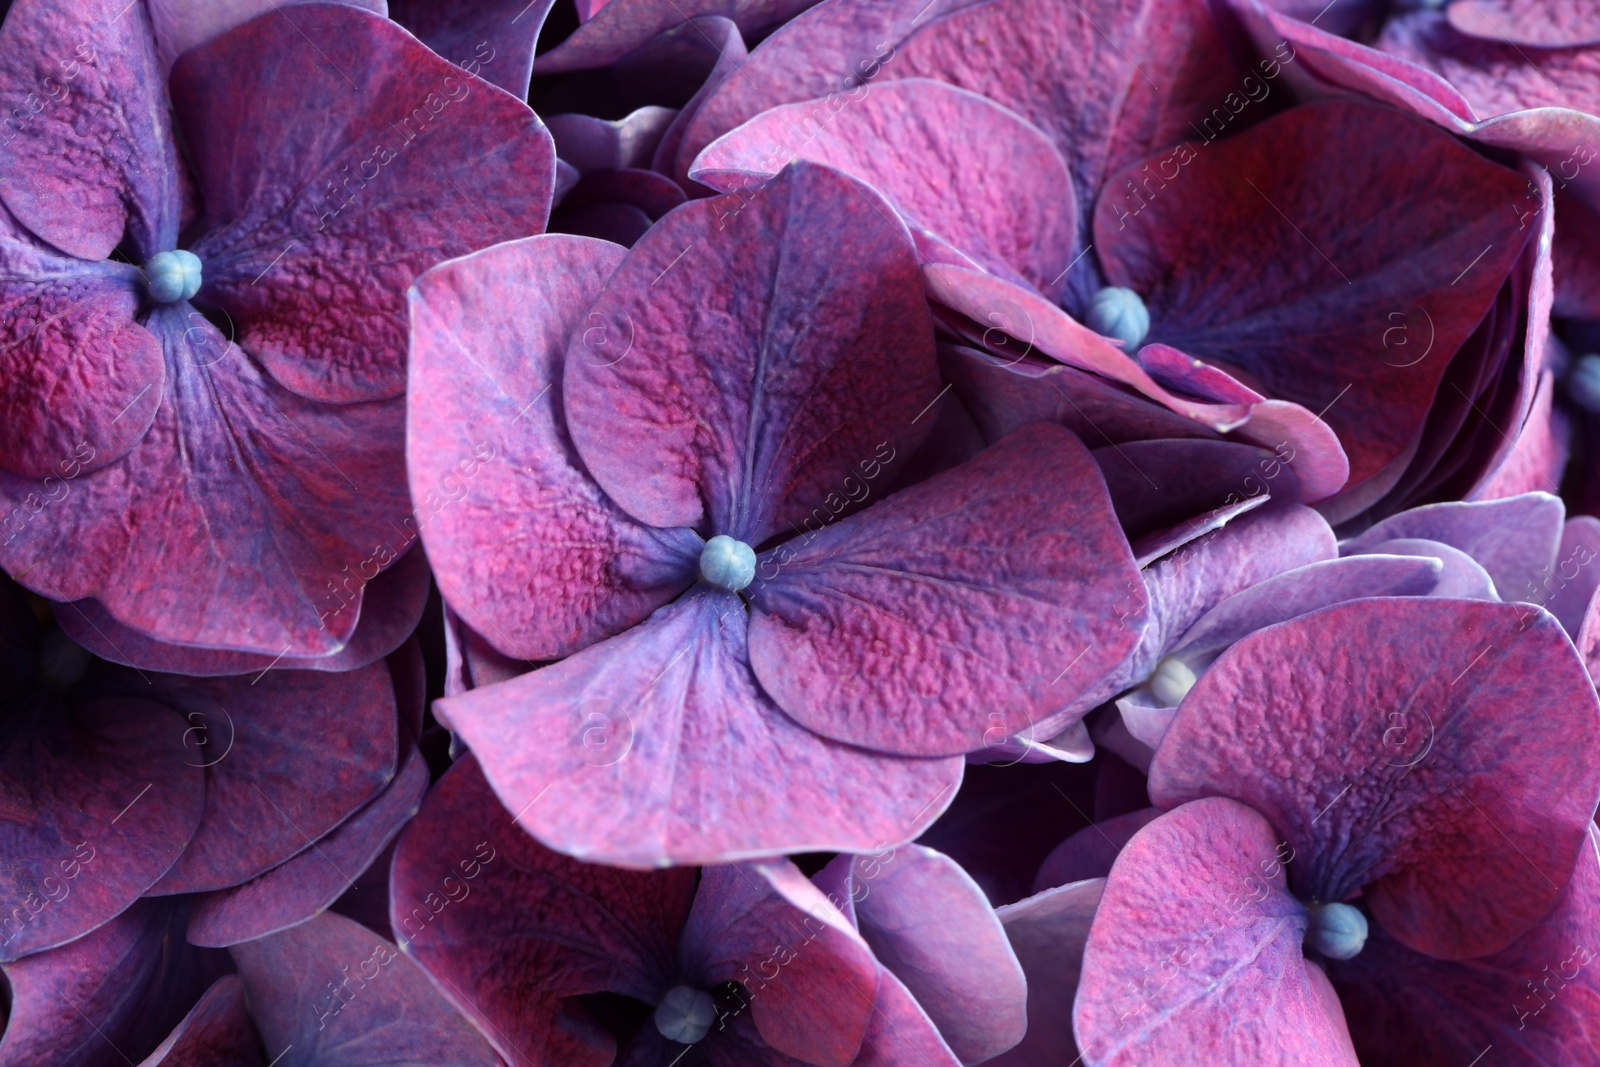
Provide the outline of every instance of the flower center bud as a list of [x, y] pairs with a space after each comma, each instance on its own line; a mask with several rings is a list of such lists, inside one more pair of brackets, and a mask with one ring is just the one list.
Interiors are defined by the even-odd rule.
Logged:
[[1146, 305], [1137, 292], [1124, 287], [1109, 286], [1101, 289], [1094, 295], [1087, 313], [1086, 324], [1097, 333], [1120, 341], [1129, 353], [1136, 351], [1149, 331], [1150, 319]]
[[1363, 913], [1353, 906], [1341, 903], [1314, 904], [1308, 908], [1309, 922], [1305, 944], [1325, 957], [1338, 960], [1349, 960], [1361, 952], [1368, 935], [1368, 923]]
[[202, 261], [191, 252], [184, 250], [172, 250], [158, 253], [150, 259], [145, 268], [147, 290], [151, 299], [162, 304], [190, 300], [198, 293], [202, 283]]
[[705, 1037], [716, 1017], [715, 1004], [710, 994], [702, 990], [680, 985], [669, 990], [655, 1010], [654, 1023], [660, 1034], [670, 1040], [687, 1045], [696, 1043]]
[[1161, 660], [1147, 683], [1152, 693], [1164, 707], [1176, 707], [1196, 683], [1197, 677], [1193, 670], [1180, 659], [1169, 657]]
[[1577, 405], [1592, 413], [1600, 413], [1600, 354], [1591, 353], [1581, 357], [1573, 367], [1566, 382], [1568, 394]]
[[749, 586], [754, 579], [756, 567], [756, 556], [752, 548], [743, 542], [725, 535], [717, 535], [706, 541], [700, 560], [700, 574], [706, 581], [731, 592], [737, 592]]

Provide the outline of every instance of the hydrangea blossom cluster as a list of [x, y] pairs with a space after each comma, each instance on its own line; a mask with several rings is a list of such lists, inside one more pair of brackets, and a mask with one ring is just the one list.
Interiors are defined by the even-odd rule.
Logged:
[[1600, 1067], [1600, 10], [1574, 0], [154, 0], [14, 0], [0, 22], [0, 959], [6, 985], [0, 1067], [372, 1067], [1133, 1067], [1171, 1064]]

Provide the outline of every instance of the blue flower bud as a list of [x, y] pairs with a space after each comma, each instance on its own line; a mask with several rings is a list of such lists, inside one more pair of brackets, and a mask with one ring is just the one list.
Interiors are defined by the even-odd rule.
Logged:
[[202, 267], [200, 259], [190, 252], [183, 250], [159, 252], [150, 259], [145, 268], [147, 290], [152, 300], [163, 304], [189, 300], [197, 294], [202, 284]]
[[715, 1005], [711, 996], [702, 990], [680, 985], [669, 990], [655, 1010], [654, 1021], [659, 1033], [670, 1040], [686, 1045], [696, 1043], [705, 1037], [716, 1017]]
[[1086, 324], [1097, 333], [1122, 342], [1125, 350], [1131, 353], [1137, 350], [1149, 332], [1150, 320], [1148, 310], [1139, 294], [1128, 288], [1111, 286], [1100, 289], [1093, 298], [1087, 316]]
[[700, 560], [700, 574], [707, 582], [731, 592], [737, 592], [749, 586], [754, 579], [756, 567], [756, 555], [749, 545], [726, 535], [716, 535], [706, 542]]
[[1363, 913], [1353, 906], [1341, 903], [1312, 905], [1308, 910], [1310, 919], [1305, 944], [1329, 959], [1346, 960], [1353, 958], [1361, 951], [1368, 936], [1368, 923]]

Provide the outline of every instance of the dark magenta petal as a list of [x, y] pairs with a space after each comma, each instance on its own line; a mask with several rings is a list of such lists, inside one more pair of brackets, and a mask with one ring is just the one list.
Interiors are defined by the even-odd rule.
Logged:
[[111, 921], [70, 944], [5, 965], [4, 973], [9, 985], [9, 1015], [0, 1045], [0, 1064], [11, 1067], [71, 1064], [75, 1067], [123, 1067], [154, 1052], [206, 990], [228, 968], [225, 954], [188, 945], [182, 938], [188, 903], [180, 898], [138, 901]]
[[873, 1014], [880, 972], [871, 950], [819, 888], [811, 883], [787, 860], [706, 867], [682, 936], [683, 977], [707, 990], [730, 980], [745, 985], [754, 1025], [765, 1043], [785, 1055], [825, 1067], [845, 1067], [855, 1061]]
[[696, 872], [687, 868], [635, 873], [580, 863], [546, 849], [521, 830], [490, 789], [472, 755], [465, 755], [443, 776], [401, 838], [392, 869], [391, 919], [405, 953], [488, 1035], [509, 1062], [608, 1067], [615, 1042], [571, 996], [609, 990], [654, 1004], [672, 983], [677, 970], [678, 938], [695, 893]]
[[1394, 556], [1408, 556], [1437, 560], [1442, 566], [1437, 583], [1428, 595], [1464, 599], [1499, 600], [1493, 580], [1480, 564], [1465, 552], [1442, 542], [1419, 538], [1397, 538], [1392, 540], [1379, 541], [1364, 549], [1366, 553]]
[[201, 897], [196, 903], [186, 935], [192, 944], [225, 947], [272, 934], [308, 919], [333, 904], [369, 868], [417, 811], [428, 785], [428, 767], [414, 745], [396, 775], [379, 795], [302, 852], [243, 884]]
[[[60, 603], [93, 596], [119, 622], [161, 642], [277, 656], [333, 654], [350, 643], [366, 582], [397, 559], [415, 536], [401, 524], [414, 518], [402, 475], [401, 414], [398, 402], [333, 406], [307, 401], [277, 385], [199, 313], [179, 303], [158, 309], [145, 324], [166, 346], [165, 392], [151, 429], [127, 457], [99, 471], [75, 476], [53, 487], [0, 474], [0, 501], [30, 518], [0, 549], [0, 563], [40, 594]], [[72, 543], [79, 551], [61, 553], [62, 543]]]
[[429, 1067], [494, 1067], [501, 1062], [473, 1025], [440, 996], [419, 967], [387, 941], [342, 915], [325, 913], [285, 931], [229, 949], [247, 990], [251, 1012], [269, 1056], [276, 1056], [281, 1067], [369, 1067], [398, 1063]]
[[[708, 524], [710, 531], [757, 545], [826, 506], [825, 517], [859, 501], [849, 483], [916, 448], [934, 421], [921, 417], [940, 393], [929, 317], [909, 237], [877, 195], [830, 169], [799, 161], [763, 187], [685, 205], [662, 219], [628, 255], [573, 334], [566, 356], [564, 385], [569, 429], [585, 464], [610, 497], [641, 522], [660, 527]], [[585, 337], [615, 339], [598, 351]], [[741, 295], [724, 301], [706, 295], [724, 291]]]
[[391, 17], [413, 33], [436, 53], [520, 99], [527, 97], [532, 68], [535, 43], [553, 0], [391, 0], [388, 6]]
[[104, 660], [144, 669], [197, 676], [253, 674], [272, 668], [340, 672], [361, 668], [392, 653], [418, 626], [429, 593], [429, 570], [425, 555], [419, 550], [406, 552], [398, 562], [369, 582], [358, 610], [358, 622], [348, 644], [328, 656], [278, 656], [197, 648], [162, 643], [118, 622], [102, 605], [90, 598], [55, 607], [56, 623], [76, 642]]
[[261, 1053], [261, 1043], [247, 1012], [243, 985], [235, 975], [225, 975], [211, 986], [161, 1045], [139, 1067], [262, 1067], [266, 1062]]
[[893, 972], [880, 968], [876, 1000], [860, 1052], [850, 1067], [955, 1067], [968, 1061], [959, 1059], [944, 1039], [933, 1021], [904, 984]]
[[[451, 696], [526, 673], [535, 666], [532, 662], [512, 659], [500, 653], [484, 638], [471, 629], [446, 605], [444, 611], [446, 670], [443, 695]], [[441, 707], [436, 704], [432, 709], [442, 725], [451, 728]]]
[[689, 177], [728, 193], [776, 174], [794, 158], [803, 158], [838, 169], [878, 189], [907, 220], [926, 259], [973, 262], [991, 272], [1024, 280], [1048, 295], [1060, 296], [1076, 237], [1077, 213], [1066, 162], [1044, 133], [1021, 117], [980, 95], [920, 77], [877, 86], [857, 102], [846, 96], [782, 106], [767, 111], [715, 141], [698, 156]]
[[1105, 884], [1103, 877], [1047, 890], [996, 911], [1026, 976], [1028, 1028], [1023, 1040], [1011, 1050], [990, 1062], [995, 1067], [1058, 1067], [1064, 1057], [1075, 1056], [1078, 1051], [1072, 1029], [1072, 1005], [1076, 997], [1084, 947]]
[[1133, 441], [1094, 450], [1094, 458], [1105, 478], [1122, 527], [1132, 541], [1174, 526], [1200, 514], [1235, 504], [1252, 496], [1269, 494], [1285, 502], [1299, 502], [1302, 496], [1294, 470], [1271, 451], [1238, 441], [1182, 438], [1173, 440]]
[[[1220, 143], [1193, 142], [1126, 173], [1136, 191], [1104, 196], [1095, 210], [1096, 247], [1111, 282], [1138, 291], [1151, 311], [1151, 338], [1242, 372], [1257, 390], [1324, 412], [1350, 457], [1350, 492], [1402, 460], [1419, 433], [1449, 361], [1486, 312], [1529, 235], [1506, 206], [1523, 194], [1526, 181], [1514, 171], [1488, 162], [1434, 127], [1408, 116], [1362, 103], [1328, 102], [1295, 109]], [[1374, 301], [1399, 309], [1427, 308], [1438, 357], [1396, 367], [1380, 357], [1389, 320], [1369, 313]], [[1429, 146], [1426, 166], [1417, 153], [1421, 144]]]
[[691, 29], [718, 52], [716, 61], [699, 86], [662, 133], [649, 162], [650, 168], [667, 175], [688, 191], [698, 193], [704, 190], [689, 180], [687, 175], [694, 153], [688, 151], [684, 138], [701, 105], [720, 89], [723, 84], [736, 73], [742, 73], [749, 55], [746, 42], [738, 26], [729, 19], [718, 16], [705, 16], [691, 19], [677, 30], [666, 32], [659, 40], [670, 41], [685, 28]]
[[[1139, 580], [1130, 551], [1115, 521], [1103, 482], [1086, 449], [1066, 430], [1044, 422], [1023, 427], [973, 460], [899, 492], [850, 519], [823, 527], [761, 554], [751, 590], [750, 659], [760, 683], [793, 718], [822, 735], [884, 751], [931, 756], [976, 751], [1068, 711], [1080, 715], [1107, 696], [1106, 680], [1136, 644], [1141, 613], [1119, 620], [1110, 609]], [[1036, 477], [1042, 463], [1053, 472], [1047, 481]]]
[[[290, 0], [287, 5], [274, 0], [145, 0], [156, 37], [157, 53], [168, 70], [178, 55], [264, 13], [276, 11], [292, 21], [292, 14], [283, 8], [308, 0]], [[384, 0], [330, 0], [383, 15], [388, 13]]]
[[1534, 595], [1524, 598], [1531, 602], [1546, 607], [1562, 624], [1567, 633], [1576, 641], [1589, 605], [1600, 585], [1600, 520], [1592, 516], [1576, 516], [1565, 523], [1556, 565], [1550, 574], [1542, 575]]
[[1343, 1014], [1323, 972], [1301, 954], [1308, 913], [1286, 889], [1283, 864], [1287, 848], [1263, 816], [1235, 801], [1212, 797], [1185, 805], [1144, 827], [1124, 848], [1109, 875], [1084, 949], [1082, 976], [1074, 1011], [1075, 1031], [1086, 1062], [1113, 1067], [1184, 1061], [1278, 1065], [1356, 1065]]
[[652, 219], [646, 212], [631, 204], [602, 203], [589, 205], [569, 211], [558, 211], [550, 222], [551, 233], [590, 238], [626, 248], [631, 247], [651, 229]]
[[405, 389], [405, 290], [426, 267], [488, 245], [544, 229], [554, 180], [554, 145], [528, 107], [429, 51], [391, 21], [337, 4], [303, 4], [262, 16], [183, 55], [172, 69], [172, 95], [207, 208], [210, 230], [192, 249], [205, 265], [203, 300], [226, 308], [241, 330], [240, 343], [282, 384], [303, 397], [341, 403], [397, 396]]
[[1488, 500], [1514, 496], [1531, 492], [1556, 492], [1568, 461], [1572, 434], [1570, 419], [1555, 403], [1555, 375], [1547, 370], [1540, 373], [1519, 428], [1514, 436], [1503, 439], [1495, 457], [1469, 493], [1469, 499]]
[[[1151, 767], [1150, 792], [1157, 806], [1169, 808], [1201, 796], [1230, 796], [1259, 810], [1295, 849], [1294, 885], [1305, 899], [1341, 902], [1360, 889], [1377, 923], [1408, 946], [1439, 958], [1460, 959], [1500, 950], [1550, 910], [1560, 896], [1600, 794], [1600, 708], [1592, 685], [1554, 617], [1518, 605], [1429, 598], [1385, 598], [1342, 603], [1254, 633], [1227, 651], [1186, 696]], [[1540, 730], [1526, 729], [1529, 707], [1539, 708]]]
[[11, 8], [0, 31], [0, 109], [12, 119], [0, 149], [0, 198], [22, 224], [64, 252], [82, 259], [103, 260], [127, 237], [141, 259], [173, 247], [180, 222], [182, 169], [168, 116], [163, 74], [146, 5], [106, 0], [23, 0]]
[[[607, 498], [584, 470], [566, 434], [561, 385], [562, 356], [569, 331], [600, 320], [583, 318], [584, 309], [625, 256], [622, 248], [592, 239], [547, 235], [511, 242], [440, 266], [419, 280], [412, 294], [412, 392], [409, 407], [409, 473], [415, 498], [424, 508], [421, 532], [444, 598], [465, 621], [505, 655], [537, 661], [567, 655], [638, 622], [695, 580], [700, 538], [686, 530], [658, 531], [639, 525]], [[629, 335], [579, 328], [577, 342], [590, 352], [625, 359]]]
[[1255, 631], [1326, 606], [1364, 597], [1395, 596], [1423, 596], [1433, 592], [1445, 567], [1438, 560], [1402, 555], [1361, 555], [1309, 564], [1264, 580], [1218, 604], [1192, 626], [1169, 653], [1199, 665]]
[[1595, 1063], [1594, 1020], [1600, 1011], [1600, 970], [1592, 940], [1600, 914], [1600, 868], [1592, 827], [1565, 893], [1552, 913], [1504, 950], [1491, 956], [1460, 962], [1436, 960], [1412, 951], [1376, 928], [1360, 954], [1348, 962], [1330, 962], [1328, 974], [1349, 1010], [1352, 1037], [1364, 1066], [1403, 1067], [1422, 1062], [1469, 1061], [1493, 1046], [1496, 1061], [1517, 1067]]
[[624, 204], [637, 207], [653, 220], [685, 202], [686, 196], [680, 187], [665, 176], [644, 169], [625, 168], [593, 172], [585, 175], [563, 199], [563, 210], [606, 204]]
[[0, 252], [6, 264], [0, 271], [0, 364], [0, 467], [17, 475], [46, 481], [43, 491], [60, 498], [64, 481], [122, 458], [148, 432], [160, 398], [165, 373], [160, 342], [134, 321], [143, 297], [137, 272], [123, 264], [86, 264], [55, 255], [13, 229], [14, 223], [0, 210]]
[[960, 759], [915, 759], [869, 752], [821, 738], [786, 716], [760, 687], [747, 662], [745, 609], [737, 597], [702, 587], [632, 629], [550, 667], [439, 702], [442, 711], [478, 757], [496, 792], [521, 825], [554, 848], [584, 858], [637, 868], [663, 863], [727, 862], [788, 851], [869, 850], [881, 842], [907, 840], [932, 821], [953, 794], [961, 773]]
[[1565, 514], [1560, 498], [1538, 491], [1504, 499], [1473, 502], [1448, 502], [1422, 506], [1390, 517], [1340, 545], [1344, 554], [1369, 550], [1381, 542], [1399, 539], [1423, 539], [1441, 542], [1466, 552], [1488, 572], [1501, 600], [1543, 603], [1539, 594], [1557, 562]]
[[885, 856], [855, 857], [855, 910], [861, 933], [877, 959], [903, 982], [962, 1063], [982, 1063], [1018, 1043], [1027, 1027], [1025, 981], [1020, 967], [982, 890], [953, 860], [921, 845], [906, 845]]
[[[146, 674], [144, 683], [130, 671], [118, 676], [122, 691], [140, 691], [184, 714], [189, 729], [181, 737], [184, 761], [207, 769], [206, 802], [200, 826], [180, 859], [153, 889], [160, 894], [217, 890], [246, 881], [304, 850], [386, 787], [396, 767], [397, 721], [394, 691], [385, 665], [377, 664], [348, 673], [272, 671], [258, 675], [206, 679]], [[329, 723], [338, 723], [337, 743], [329, 743]]]
[[1058, 845], [1043, 862], [1034, 881], [1034, 891], [1038, 893], [1090, 879], [1104, 878], [1109, 872], [1117, 856], [1134, 834], [1162, 813], [1157, 808], [1145, 808], [1104, 820], [1079, 830]]
[[607, 0], [603, 7], [556, 48], [538, 57], [537, 67], [540, 74], [567, 72], [606, 65], [655, 39], [659, 35], [697, 16], [722, 16], [733, 22], [747, 35], [781, 24], [810, 6], [816, 0], [683, 0]]

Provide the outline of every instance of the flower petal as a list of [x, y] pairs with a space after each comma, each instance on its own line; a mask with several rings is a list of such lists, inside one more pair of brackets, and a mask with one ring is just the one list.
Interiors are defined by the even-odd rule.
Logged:
[[999, 909], [997, 913], [1027, 978], [1028, 1026], [1026, 1035], [1016, 1047], [990, 1062], [996, 1067], [1056, 1067], [1064, 1057], [1078, 1054], [1070, 1008], [1076, 998], [1084, 946], [1106, 881], [1102, 877], [1047, 890]]
[[[413, 330], [408, 455], [413, 494], [428, 510], [421, 532], [444, 595], [455, 611], [505, 655], [527, 660], [558, 659], [635, 624], [694, 582], [701, 543], [689, 530], [655, 530], [639, 525], [605, 496], [584, 469], [565, 431], [560, 362], [568, 332], [585, 321], [581, 313], [625, 255], [620, 247], [585, 238], [545, 235], [500, 245], [437, 267], [419, 280], [411, 295]], [[626, 338], [590, 328], [579, 333], [587, 351], [604, 354], [627, 344]]]
[[[763, 687], [794, 719], [825, 736], [883, 751], [932, 756], [976, 751], [1068, 712], [1083, 713], [1110, 694], [1105, 681], [1136, 645], [1142, 614], [1118, 619], [1110, 609], [1138, 579], [1131, 552], [1115, 522], [1103, 483], [1085, 448], [1069, 432], [1044, 422], [1021, 428], [976, 459], [888, 497], [860, 515], [820, 529], [763, 553], [751, 588], [750, 661]], [[1036, 477], [1042, 463], [1053, 472], [1048, 482]]]
[[139, 1067], [262, 1067], [266, 1062], [260, 1052], [260, 1041], [247, 1012], [243, 985], [236, 975], [224, 975], [210, 987], [162, 1044]]
[[[1600, 708], [1592, 685], [1554, 617], [1516, 605], [1430, 598], [1384, 598], [1347, 602], [1257, 632], [1235, 645], [1205, 673], [1184, 700], [1151, 767], [1151, 798], [1167, 809], [1202, 796], [1232, 796], [1262, 813], [1297, 852], [1292, 874], [1296, 891], [1308, 899], [1341, 902], [1360, 889], [1379, 925], [1413, 949], [1441, 958], [1461, 959], [1501, 950], [1551, 909], [1565, 884], [1600, 794]], [[1541, 729], [1526, 730], [1529, 707], [1538, 707]]]
[[468, 74], [483, 78], [519, 99], [527, 98], [536, 42], [552, 0], [393, 0], [388, 5], [390, 15], [438, 54], [463, 68]]

